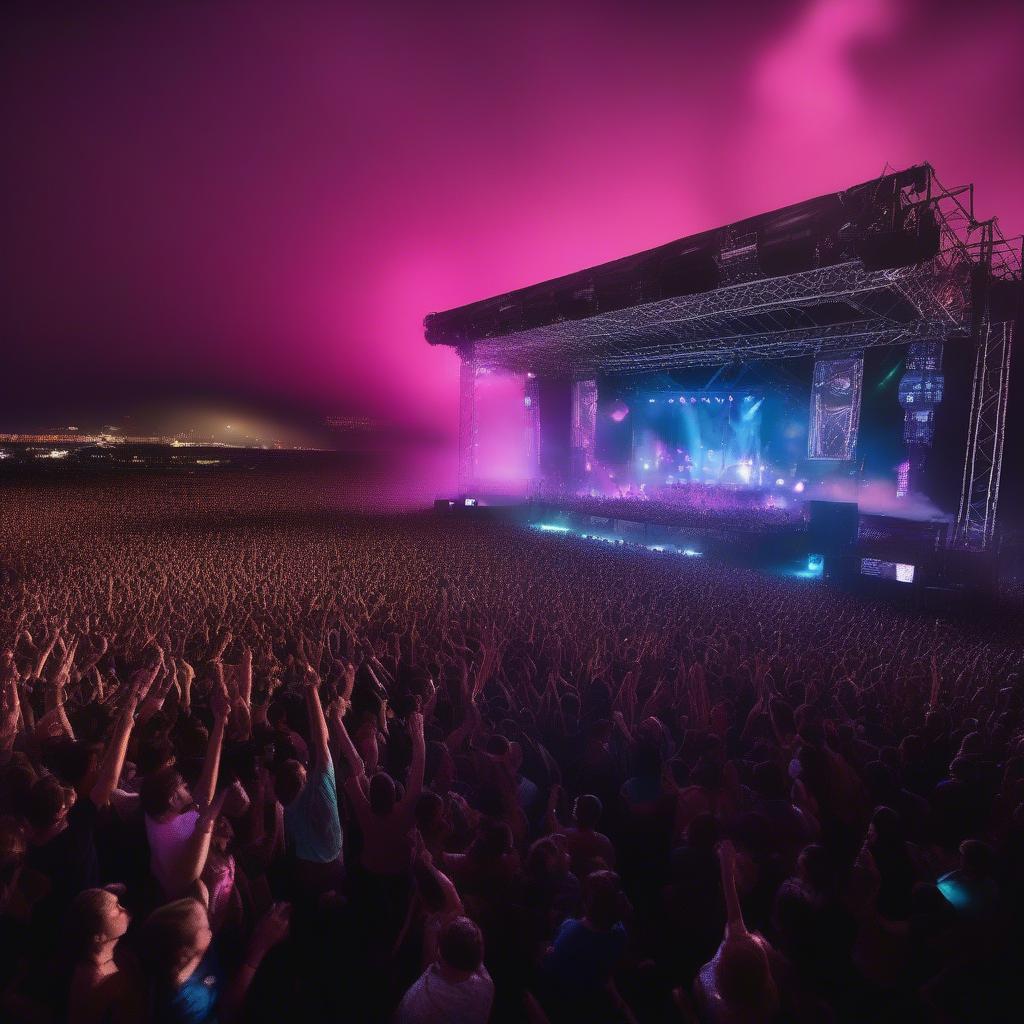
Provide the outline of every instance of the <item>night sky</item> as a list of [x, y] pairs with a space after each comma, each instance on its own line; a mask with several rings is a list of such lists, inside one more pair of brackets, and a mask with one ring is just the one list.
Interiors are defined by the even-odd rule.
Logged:
[[885, 168], [929, 160], [947, 185], [975, 181], [979, 215], [999, 214], [1007, 235], [1024, 230], [1024, 4], [919, 0], [812, 0], [748, 3], [475, 3], [203, 2], [108, 4], [9, 6], [0, 26], [0, 108], [5, 126], [0, 321], [0, 430], [145, 414], [149, 407], [225, 406], [302, 423], [335, 416], [370, 416], [423, 436], [450, 438], [456, 425], [457, 361], [449, 351], [423, 342], [422, 315], [571, 271], [876, 176]]

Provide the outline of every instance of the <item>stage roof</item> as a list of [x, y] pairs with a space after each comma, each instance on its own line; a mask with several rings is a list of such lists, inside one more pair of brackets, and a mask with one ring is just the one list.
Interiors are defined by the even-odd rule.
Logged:
[[969, 330], [972, 265], [978, 261], [967, 235], [976, 224], [956, 197], [964, 190], [942, 190], [930, 165], [920, 165], [830, 194], [692, 236], [606, 264], [426, 317], [424, 330], [429, 343], [449, 345], [484, 364], [519, 372], [618, 374], [852, 350], [948, 336]]

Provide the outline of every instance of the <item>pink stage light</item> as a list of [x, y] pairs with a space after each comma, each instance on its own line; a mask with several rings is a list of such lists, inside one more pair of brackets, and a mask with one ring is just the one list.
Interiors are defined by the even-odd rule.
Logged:
[[618, 401], [613, 404], [610, 413], [610, 418], [616, 423], [620, 423], [625, 419], [629, 412], [628, 406], [624, 402]]

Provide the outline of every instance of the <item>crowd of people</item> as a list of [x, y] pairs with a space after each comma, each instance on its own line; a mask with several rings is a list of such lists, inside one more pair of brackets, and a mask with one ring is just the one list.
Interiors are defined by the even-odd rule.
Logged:
[[528, 531], [490, 519], [340, 514], [297, 487], [287, 503], [259, 476], [230, 473], [200, 481], [171, 474], [104, 482], [9, 484], [0, 497], [0, 1020], [15, 1022], [377, 1022], [791, 1022], [1007, 1020], [1022, 943], [1015, 925], [1024, 891], [1024, 651], [1020, 621], [954, 621], [903, 613], [796, 580]]

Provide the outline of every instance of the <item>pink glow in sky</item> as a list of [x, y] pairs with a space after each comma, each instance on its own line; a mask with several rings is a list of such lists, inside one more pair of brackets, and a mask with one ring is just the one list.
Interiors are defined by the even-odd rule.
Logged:
[[0, 329], [0, 428], [165, 403], [225, 400], [288, 416], [368, 415], [449, 439], [456, 425], [457, 365], [453, 354], [422, 341], [422, 315], [617, 257], [682, 235], [850, 185], [893, 167], [930, 159], [946, 183], [976, 182], [980, 216], [998, 213], [1008, 235], [1023, 229], [1024, 9], [1020, 4], [926, 0], [811, 0], [765, 3], [517, 3], [504, 8], [478, 3], [353, 4], [251, 1], [78, 6], [65, 20], [28, 5], [0, 26], [5, 134]]

